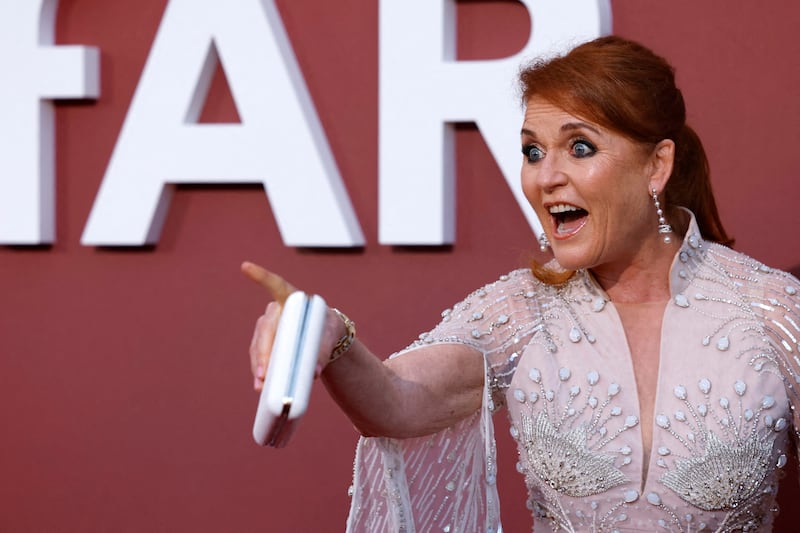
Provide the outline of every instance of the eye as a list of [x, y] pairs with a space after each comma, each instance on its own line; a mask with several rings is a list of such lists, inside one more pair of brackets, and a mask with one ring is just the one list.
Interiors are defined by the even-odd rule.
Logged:
[[534, 163], [539, 161], [544, 158], [545, 154], [538, 146], [532, 144], [530, 145], [526, 145], [522, 147], [522, 152], [527, 158], [529, 163]]
[[582, 139], [577, 139], [572, 143], [571, 150], [573, 155], [578, 158], [583, 158], [593, 156], [596, 152], [596, 148], [593, 144], [586, 140]]

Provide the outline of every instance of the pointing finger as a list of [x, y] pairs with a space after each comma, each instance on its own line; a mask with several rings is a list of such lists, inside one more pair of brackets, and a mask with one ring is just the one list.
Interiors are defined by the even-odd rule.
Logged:
[[268, 291], [276, 302], [282, 305], [291, 293], [297, 291], [292, 285], [280, 276], [253, 263], [245, 261], [241, 266], [241, 271], [250, 279]]

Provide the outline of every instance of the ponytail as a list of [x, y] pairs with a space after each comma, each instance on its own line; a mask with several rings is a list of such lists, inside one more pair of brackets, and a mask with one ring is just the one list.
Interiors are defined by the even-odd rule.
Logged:
[[708, 161], [701, 141], [692, 128], [684, 124], [675, 141], [675, 159], [672, 173], [664, 192], [665, 204], [671, 206], [682, 206], [693, 212], [702, 235], [704, 239], [729, 246], [735, 241], [725, 231], [719, 216], [713, 194]]

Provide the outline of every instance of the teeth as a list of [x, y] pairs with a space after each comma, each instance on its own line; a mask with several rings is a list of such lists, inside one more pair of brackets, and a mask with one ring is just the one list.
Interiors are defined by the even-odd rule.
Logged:
[[580, 209], [574, 206], [566, 204], [557, 204], [549, 208], [549, 212], [552, 214], [556, 214], [561, 213], [578, 211]]

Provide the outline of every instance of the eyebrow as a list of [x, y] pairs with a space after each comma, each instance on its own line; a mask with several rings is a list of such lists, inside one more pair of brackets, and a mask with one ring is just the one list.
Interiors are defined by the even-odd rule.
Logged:
[[[565, 124], [564, 124], [559, 128], [561, 132], [568, 131], [572, 131], [582, 129], [587, 129], [599, 135], [602, 133], [599, 130], [590, 124], [583, 122], [570, 122]], [[527, 135], [532, 137], [536, 137], [535, 132], [532, 130], [525, 128], [521, 128], [521, 134]]]

